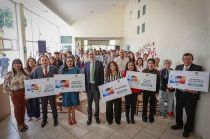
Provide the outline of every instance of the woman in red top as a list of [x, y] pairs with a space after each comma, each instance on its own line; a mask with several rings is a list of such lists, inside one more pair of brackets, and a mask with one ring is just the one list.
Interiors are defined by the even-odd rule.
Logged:
[[[134, 119], [134, 115], [136, 111], [136, 105], [138, 94], [141, 91], [138, 89], [131, 88], [132, 94], [125, 96], [126, 110], [126, 121], [129, 125], [130, 121], [133, 125], [135, 123]], [[123, 74], [125, 78], [126, 75], [126, 71], [137, 71], [135, 64], [133, 61], [129, 61], [126, 65], [126, 68], [124, 73]], [[131, 108], [131, 119], [129, 116], [129, 112]]]

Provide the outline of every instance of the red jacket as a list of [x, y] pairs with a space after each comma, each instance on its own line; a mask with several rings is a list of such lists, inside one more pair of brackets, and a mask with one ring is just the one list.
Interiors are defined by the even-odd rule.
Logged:
[[[142, 91], [139, 89], [131, 88], [132, 93], [138, 93]], [[122, 73], [123, 77], [126, 77], [126, 71], [123, 71]]]

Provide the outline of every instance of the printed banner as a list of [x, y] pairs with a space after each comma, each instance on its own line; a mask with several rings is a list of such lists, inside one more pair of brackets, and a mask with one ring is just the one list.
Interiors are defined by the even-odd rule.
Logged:
[[102, 97], [102, 100], [106, 102], [107, 101], [108, 101], [118, 98], [125, 96], [132, 93], [128, 82], [127, 79], [128, 78], [123, 78], [116, 80], [112, 82], [110, 82], [106, 84], [99, 86], [99, 90]]
[[157, 75], [155, 74], [144, 73], [140, 72], [128, 71], [126, 73], [126, 77], [129, 83], [131, 88], [139, 89], [143, 90], [152, 91], [156, 91], [156, 85]]
[[56, 93], [67, 92], [76, 92], [85, 91], [85, 75], [83, 74], [56, 74], [58, 75], [54, 75], [55, 83], [55, 91]]
[[33, 98], [47, 96], [55, 95], [55, 82], [54, 78], [44, 78], [40, 79], [26, 80], [24, 80], [25, 88], [25, 96], [28, 100], [28, 98]]
[[170, 71], [168, 85], [171, 87], [179, 89], [185, 89], [197, 91], [208, 92], [209, 86], [209, 72], [205, 72], [201, 71], [202, 72], [196, 71]]

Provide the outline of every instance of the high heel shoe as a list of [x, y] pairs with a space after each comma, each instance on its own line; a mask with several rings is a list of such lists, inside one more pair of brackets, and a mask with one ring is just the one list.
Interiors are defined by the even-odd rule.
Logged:
[[71, 118], [69, 116], [68, 121], [69, 125], [73, 125]]
[[75, 124], [76, 126], [77, 122], [76, 119], [72, 119], [72, 124]]

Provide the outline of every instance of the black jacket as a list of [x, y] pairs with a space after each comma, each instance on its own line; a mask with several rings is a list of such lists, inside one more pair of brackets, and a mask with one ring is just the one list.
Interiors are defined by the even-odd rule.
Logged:
[[[168, 86], [169, 72], [171, 71], [169, 71], [165, 68], [161, 70], [160, 73], [160, 90], [165, 91], [166, 91], [167, 87], [168, 89], [167, 84]], [[170, 89], [169, 88], [170, 92], [174, 92], [176, 90], [174, 89]], [[174, 69], [169, 69], [172, 70]]]

